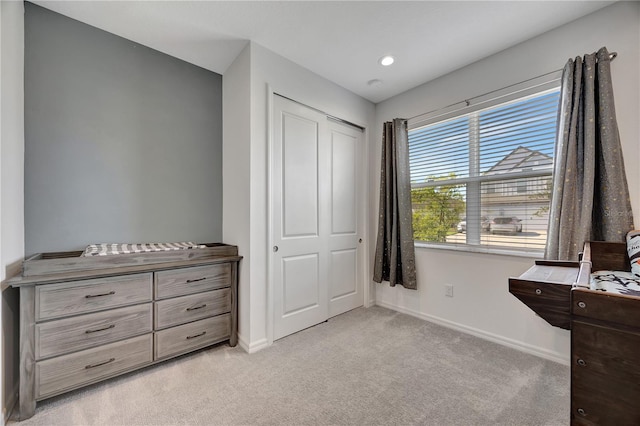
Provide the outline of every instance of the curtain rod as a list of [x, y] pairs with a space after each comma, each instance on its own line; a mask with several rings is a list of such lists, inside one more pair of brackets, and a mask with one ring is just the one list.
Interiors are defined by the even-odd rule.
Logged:
[[[487, 92], [483, 94], [478, 95], [471, 98], [456, 102], [447, 106], [413, 116], [403, 120], [411, 120], [423, 116], [431, 114], [436, 112], [450, 108], [458, 104], [462, 103], [466, 103], [467, 106], [469, 106], [471, 101], [491, 94], [500, 91], [529, 82], [530, 81], [556, 73], [563, 71], [563, 69], [559, 69], [550, 72], [515, 83], [505, 87]], [[612, 61], [618, 56], [618, 52], [611, 52], [609, 55], [610, 61]]]

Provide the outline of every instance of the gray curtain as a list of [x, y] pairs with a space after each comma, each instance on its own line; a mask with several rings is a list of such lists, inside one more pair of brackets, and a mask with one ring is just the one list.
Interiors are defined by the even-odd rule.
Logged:
[[412, 219], [411, 193], [409, 167], [407, 121], [402, 119], [394, 119], [393, 122], [385, 122], [383, 130], [378, 229], [374, 269], [374, 282], [388, 281], [392, 287], [399, 283], [407, 289], [417, 289]]
[[614, 241], [624, 241], [627, 232], [633, 228], [633, 219], [614, 105], [609, 52], [603, 47], [596, 53], [569, 60], [563, 69], [552, 197], [545, 259], [576, 260], [583, 247], [585, 241], [593, 240]]

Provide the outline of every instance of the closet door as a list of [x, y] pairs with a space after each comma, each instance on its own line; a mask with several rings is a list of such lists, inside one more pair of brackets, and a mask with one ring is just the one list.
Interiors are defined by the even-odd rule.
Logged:
[[274, 129], [272, 185], [274, 251], [273, 255], [274, 323], [274, 340], [324, 321], [328, 318], [328, 281], [329, 265], [328, 253], [329, 205], [325, 201], [330, 194], [329, 163], [329, 145], [323, 141], [327, 140], [326, 115], [278, 96], [274, 96]]
[[327, 118], [325, 114], [276, 95], [274, 99], [274, 139], [272, 147], [272, 181], [271, 185], [273, 252], [272, 260], [274, 327], [274, 340], [322, 322], [333, 316], [363, 305], [363, 245], [359, 243], [363, 228], [364, 185], [362, 171], [363, 151], [362, 131]]
[[362, 267], [364, 254], [359, 241], [363, 226], [364, 186], [362, 169], [363, 153], [362, 130], [334, 121], [328, 120], [331, 155], [331, 196], [329, 201], [331, 205], [329, 239], [329, 317], [334, 316], [363, 305], [363, 275]]

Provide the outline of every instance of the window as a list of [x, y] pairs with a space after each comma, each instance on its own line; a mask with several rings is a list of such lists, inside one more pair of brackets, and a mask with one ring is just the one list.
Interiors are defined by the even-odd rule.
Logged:
[[409, 121], [409, 149], [412, 193], [414, 236], [416, 241], [471, 247], [497, 248], [518, 251], [543, 251], [546, 241], [559, 93], [558, 85], [551, 83], [553, 88], [513, 99], [504, 100], [485, 102], [480, 106], [425, 119]]

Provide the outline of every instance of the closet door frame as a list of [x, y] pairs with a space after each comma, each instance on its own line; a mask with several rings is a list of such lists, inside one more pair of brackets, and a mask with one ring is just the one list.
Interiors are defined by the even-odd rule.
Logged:
[[[274, 243], [274, 208], [273, 199], [274, 185], [273, 178], [274, 146], [275, 142], [274, 137], [274, 96], [280, 96], [290, 99], [296, 99], [286, 95], [286, 91], [281, 91], [267, 84], [267, 139], [268, 143], [267, 168], [267, 244], [265, 248], [267, 255], [266, 269], [267, 273], [267, 288], [266, 327], [267, 345], [271, 345], [274, 340], [274, 322], [275, 318], [274, 305], [274, 253], [273, 249]], [[363, 203], [364, 216], [359, 222], [359, 232], [362, 236], [361, 253], [363, 260], [361, 264], [361, 274], [363, 293], [363, 306], [367, 308], [374, 305], [372, 288], [371, 255], [369, 216], [367, 212], [370, 206], [370, 182], [368, 182], [369, 172], [369, 146], [368, 142], [369, 130], [366, 126], [358, 124], [362, 129], [363, 154], [364, 158], [362, 169], [358, 178], [365, 193]], [[317, 109], [302, 99], [293, 100], [312, 109]]]

